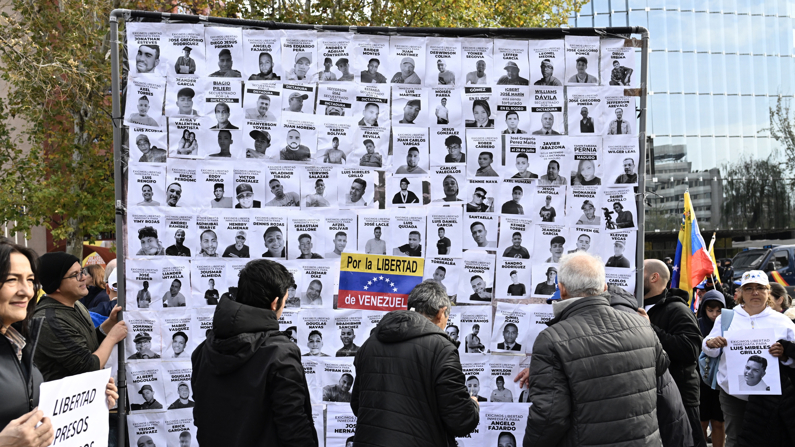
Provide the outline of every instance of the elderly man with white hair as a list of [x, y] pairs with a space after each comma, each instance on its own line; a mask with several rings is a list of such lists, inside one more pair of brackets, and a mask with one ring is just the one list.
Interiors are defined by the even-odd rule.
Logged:
[[661, 445], [656, 412], [657, 402], [657, 378], [665, 373], [670, 361], [646, 318], [613, 309], [609, 304], [603, 261], [583, 251], [562, 256], [559, 266], [558, 277], [561, 300], [553, 304], [554, 317], [538, 336], [533, 346], [533, 357], [529, 369], [520, 374], [522, 382], [529, 381], [530, 410], [523, 445], [528, 447], [568, 445], [637, 446]]

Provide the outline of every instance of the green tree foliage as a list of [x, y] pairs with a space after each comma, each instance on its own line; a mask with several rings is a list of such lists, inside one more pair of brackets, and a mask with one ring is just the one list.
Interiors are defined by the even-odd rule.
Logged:
[[724, 197], [721, 223], [720, 228], [748, 229], [765, 228], [788, 228], [792, 226], [793, 211], [790, 186], [782, 164], [778, 162], [779, 156], [775, 151], [765, 159], [759, 159], [747, 157], [726, 165], [721, 169], [724, 177], [723, 191]]
[[[53, 240], [67, 240], [67, 251], [80, 256], [84, 238], [114, 230], [114, 198], [110, 85], [111, 73], [108, 17], [112, 9], [123, 8], [312, 24], [330, 24], [384, 26], [467, 27], [552, 27], [564, 24], [568, 15], [580, 7], [578, 0], [376, 0], [253, 0], [224, 2], [217, 0], [144, 0], [137, 2], [97, 0], [0, 0], [4, 12], [0, 18], [0, 46], [1, 76], [9, 85], [6, 102], [0, 102], [0, 117], [17, 117], [27, 123], [19, 137], [13, 137], [9, 123], [0, 119], [0, 218], [0, 222], [16, 221], [16, 229], [29, 235], [31, 227], [43, 225], [52, 231]], [[30, 152], [19, 149], [30, 144]]]

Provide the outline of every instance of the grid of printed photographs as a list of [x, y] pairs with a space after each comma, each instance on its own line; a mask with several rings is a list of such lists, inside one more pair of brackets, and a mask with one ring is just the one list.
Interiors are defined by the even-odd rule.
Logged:
[[223, 296], [235, 296], [238, 273], [250, 259], [268, 258], [284, 264], [295, 278], [280, 325], [301, 350], [319, 435], [329, 447], [345, 446], [356, 420], [348, 404], [354, 376], [353, 357], [384, 312], [336, 308], [340, 260], [348, 252], [425, 258], [424, 278], [442, 283], [455, 304], [447, 330], [459, 348], [469, 390], [483, 405], [481, 427], [458, 445], [495, 445], [500, 434], [489, 427], [509, 424], [522, 439], [527, 397], [512, 379], [528, 363], [534, 339], [553, 315], [545, 300], [555, 292], [558, 261], [563, 254], [584, 250], [604, 259], [608, 280], [634, 293], [639, 149], [635, 113], [635, 49], [632, 40], [583, 36], [546, 40], [387, 36], [331, 32], [247, 29], [227, 26], [133, 22], [126, 25], [129, 66], [124, 117], [128, 132], [126, 244], [127, 321], [132, 331], [125, 344], [131, 413], [128, 417], [131, 445], [144, 435], [167, 447], [197, 446], [191, 412], [190, 356], [212, 324], [214, 306]]

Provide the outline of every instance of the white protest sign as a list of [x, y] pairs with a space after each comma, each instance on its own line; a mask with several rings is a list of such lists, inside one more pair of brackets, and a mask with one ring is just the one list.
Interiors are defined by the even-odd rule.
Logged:
[[110, 377], [110, 369], [102, 369], [97, 371], [85, 373], [58, 380], [42, 383], [40, 387], [39, 408], [43, 410], [46, 417], [50, 418], [55, 431], [55, 437], [52, 446], [65, 444], [75, 446], [107, 445], [108, 433], [108, 409], [105, 397], [105, 387]]
[[781, 383], [779, 373], [779, 360], [770, 354], [767, 349], [779, 339], [773, 328], [767, 329], [729, 330], [724, 335], [729, 345], [722, 350], [726, 358], [729, 393], [733, 395], [781, 395]]

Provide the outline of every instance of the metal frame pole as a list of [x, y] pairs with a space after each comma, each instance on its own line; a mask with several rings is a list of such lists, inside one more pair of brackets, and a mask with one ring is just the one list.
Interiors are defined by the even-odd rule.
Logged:
[[[118, 21], [124, 21], [125, 10], [113, 10], [109, 18], [110, 26], [111, 60], [112, 68], [112, 109], [115, 195], [115, 217], [117, 273], [118, 304], [124, 309], [126, 303], [125, 270], [125, 259], [123, 233], [123, 224], [125, 212], [122, 194], [124, 181], [123, 174], [121, 95], [120, 82], [119, 40]], [[126, 445], [125, 429], [126, 425], [126, 393], [127, 389], [126, 380], [126, 372], [124, 343], [120, 341], [117, 345], [118, 353], [118, 365], [116, 381], [118, 388], [119, 398], [117, 402], [118, 422], [118, 437], [117, 446], [122, 447]], [[119, 320], [123, 320], [123, 311], [118, 313]]]
[[638, 219], [638, 229], [636, 253], [636, 298], [640, 307], [644, 307], [643, 296], [643, 291], [645, 244], [645, 203], [646, 159], [647, 153], [646, 134], [647, 114], [648, 80], [649, 40], [650, 36], [648, 30], [642, 27], [637, 27], [637, 32], [642, 33], [641, 69], [640, 86], [639, 145], [638, 188], [636, 196]]

